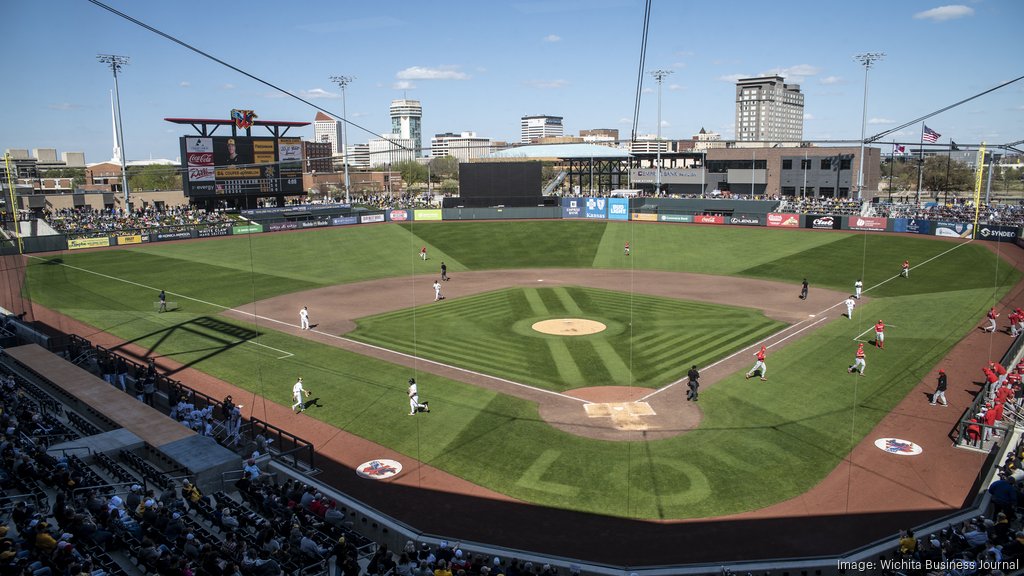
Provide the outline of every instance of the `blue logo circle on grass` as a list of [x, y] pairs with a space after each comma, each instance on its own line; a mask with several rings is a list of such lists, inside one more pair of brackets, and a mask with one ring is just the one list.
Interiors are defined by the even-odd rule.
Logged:
[[874, 442], [875, 446], [884, 451], [892, 454], [904, 456], [915, 456], [923, 453], [923, 448], [919, 445], [910, 441], [894, 438], [879, 438]]

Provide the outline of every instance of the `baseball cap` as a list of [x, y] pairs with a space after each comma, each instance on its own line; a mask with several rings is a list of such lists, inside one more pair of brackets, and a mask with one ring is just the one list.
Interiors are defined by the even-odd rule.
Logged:
[[937, 372], [940, 374], [945, 374], [944, 370], [942, 369], [941, 369]]

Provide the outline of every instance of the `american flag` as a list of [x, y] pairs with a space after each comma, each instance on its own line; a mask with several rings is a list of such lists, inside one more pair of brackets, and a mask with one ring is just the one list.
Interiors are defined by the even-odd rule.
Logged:
[[942, 135], [924, 125], [923, 128], [922, 141], [930, 143], [935, 143], [940, 137]]

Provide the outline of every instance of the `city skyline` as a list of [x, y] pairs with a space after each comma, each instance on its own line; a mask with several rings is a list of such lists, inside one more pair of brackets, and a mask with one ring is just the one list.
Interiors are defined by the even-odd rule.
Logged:
[[[328, 78], [342, 73], [356, 78], [347, 88], [349, 122], [348, 137], [350, 145], [364, 143], [390, 131], [389, 105], [403, 98], [421, 101], [423, 145], [435, 134], [470, 132], [498, 141], [517, 142], [523, 115], [562, 116], [566, 135], [597, 128], [619, 129], [621, 139], [630, 138], [644, 8], [640, 0], [557, 1], [492, 4], [461, 2], [427, 5], [399, 1], [384, 14], [370, 6], [310, 2], [284, 12], [279, 3], [249, 2], [241, 21], [230, 5], [194, 5], [176, 1], [155, 4], [111, 3], [112, 7], [324, 108], [333, 116], [342, 117], [341, 92]], [[818, 4], [794, 0], [771, 5], [737, 0], [714, 6], [692, 3], [656, 2], [652, 5], [638, 136], [657, 132], [656, 84], [647, 72], [656, 69], [674, 70], [664, 85], [661, 133], [664, 139], [689, 139], [702, 128], [735, 139], [735, 80], [776, 73], [805, 93], [804, 136], [805, 140], [859, 140], [864, 69], [853, 57], [863, 51], [884, 51], [888, 56], [871, 69], [867, 135], [891, 128], [1022, 75], [984, 48], [1016, 37], [1013, 23], [1022, 21], [1024, 4], [1007, 0], [970, 2], [944, 6], [936, 2], [884, 3], [872, 0], [837, 18]], [[313, 121], [317, 110], [83, 0], [62, 0], [54, 5], [18, 4], [0, 25], [12, 54], [25, 56], [25, 65], [5, 100], [2, 149], [56, 148], [59, 152], [84, 152], [90, 164], [112, 157], [109, 94], [114, 82], [109, 70], [94, 61], [98, 52], [128, 56], [131, 60], [118, 76], [127, 159], [176, 158], [182, 127], [163, 122], [166, 117], [227, 118], [231, 108], [253, 109], [264, 120]], [[927, 120], [942, 136], [941, 141], [1005, 143], [1022, 139], [1024, 132], [1024, 80]], [[912, 125], [884, 141], [918, 142], [920, 127]], [[313, 125], [288, 134], [313, 140]], [[49, 38], [72, 38], [72, 50]]]

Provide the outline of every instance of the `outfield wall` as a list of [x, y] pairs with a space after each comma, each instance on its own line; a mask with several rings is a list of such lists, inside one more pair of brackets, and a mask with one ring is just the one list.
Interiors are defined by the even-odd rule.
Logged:
[[[261, 210], [260, 221], [199, 227], [176, 227], [172, 229], [135, 230], [91, 237], [63, 236], [30, 236], [21, 238], [22, 252], [31, 253], [108, 247], [176, 240], [388, 222], [422, 222], [480, 220], [590, 220], [651, 222], [877, 232], [889, 232], [1002, 242], [1024, 242], [1024, 227], [1003, 226], [979, 223], [976, 230], [973, 223], [955, 221], [818, 214], [777, 213], [771, 211], [777, 203], [770, 201], [653, 198], [564, 197], [558, 206], [424, 209], [392, 209], [337, 215], [335, 205], [320, 211], [293, 207]], [[0, 245], [0, 255], [19, 254], [17, 242], [9, 241]]]

